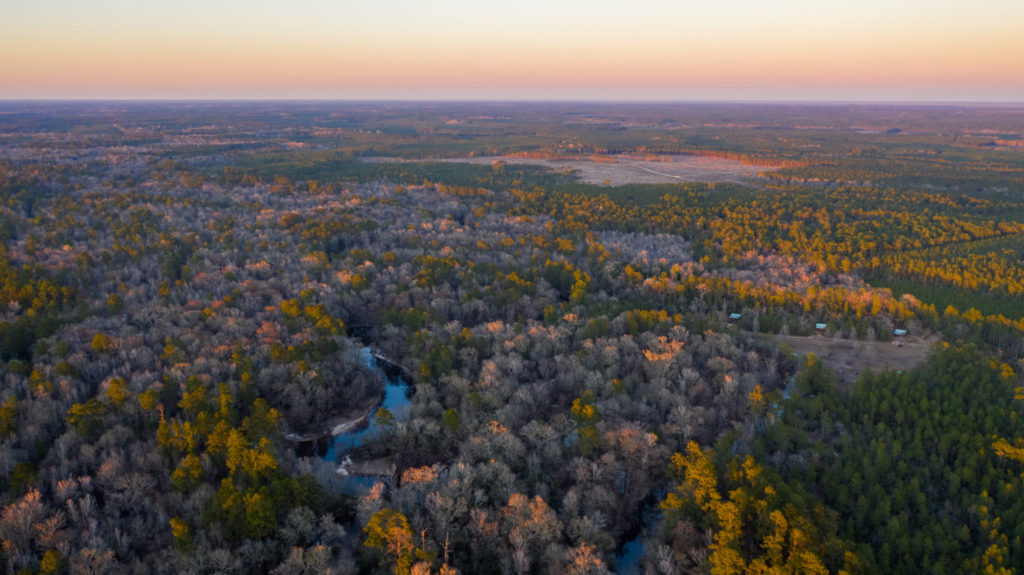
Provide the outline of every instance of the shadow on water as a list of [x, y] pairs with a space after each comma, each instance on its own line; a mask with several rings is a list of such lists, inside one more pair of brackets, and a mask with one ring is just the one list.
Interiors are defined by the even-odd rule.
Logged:
[[617, 551], [615, 555], [616, 565], [616, 573], [620, 575], [640, 575], [644, 573], [641, 562], [645, 552], [644, 537], [652, 531], [661, 518], [660, 500], [664, 498], [664, 493], [659, 490], [648, 495], [644, 500], [639, 511], [640, 519], [635, 528], [625, 535], [630, 538]]
[[621, 575], [639, 575], [645, 573], [639, 564], [645, 550], [645, 545], [638, 536], [624, 544], [620, 551], [616, 555], [616, 559], [617, 573]]

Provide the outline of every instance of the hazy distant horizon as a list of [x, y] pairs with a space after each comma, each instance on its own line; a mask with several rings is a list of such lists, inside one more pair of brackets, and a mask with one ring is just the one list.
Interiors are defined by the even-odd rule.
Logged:
[[0, 99], [319, 100], [681, 101], [1024, 102], [1024, 51], [1020, 50], [1019, 28], [1024, 19], [1024, 3], [1017, 0], [903, 0], [840, 0], [812, 3], [801, 0], [723, 0], [714, 4], [645, 0], [627, 5], [607, 2], [523, 0], [514, 5], [448, 0], [422, 4], [408, 0], [370, 3], [306, 0], [286, 6], [273, 0], [181, 0], [177, 3], [57, 0], [10, 3], [0, 11]]
[[271, 104], [275, 103], [292, 104], [515, 104], [566, 104], [635, 105], [640, 104], [667, 105], [769, 105], [846, 106], [895, 106], [1024, 107], [1024, 100], [907, 100], [777, 99], [646, 99], [642, 98], [626, 99], [567, 98], [561, 99], [524, 98], [518, 99], [472, 98], [293, 98], [235, 97], [211, 98], [170, 97], [106, 98], [45, 97], [33, 98], [0, 97], [0, 104], [94, 103], [185, 104], [191, 103], [200, 104]]

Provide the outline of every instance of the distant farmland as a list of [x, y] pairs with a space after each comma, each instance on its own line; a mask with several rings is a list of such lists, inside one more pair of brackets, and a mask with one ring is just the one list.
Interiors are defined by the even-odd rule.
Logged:
[[[438, 161], [489, 165], [498, 162], [544, 166], [558, 171], [573, 170], [581, 182], [615, 186], [629, 184], [648, 184], [694, 182], [723, 182], [742, 183], [758, 178], [761, 172], [777, 169], [770, 167], [752, 165], [729, 159], [701, 156], [680, 155], [667, 157], [661, 161], [647, 161], [627, 156], [614, 156], [602, 157], [600, 162], [589, 158], [571, 159], [547, 159], [497, 156], [452, 158]], [[375, 158], [371, 161], [404, 161], [399, 159]]]

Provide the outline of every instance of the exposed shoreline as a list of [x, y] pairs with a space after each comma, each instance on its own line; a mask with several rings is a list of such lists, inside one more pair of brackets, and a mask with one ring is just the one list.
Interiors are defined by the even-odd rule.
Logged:
[[332, 437], [355, 430], [366, 423], [373, 411], [373, 407], [369, 407], [363, 414], [355, 418], [349, 417], [336, 417], [328, 419], [323, 427], [318, 431], [306, 433], [298, 433], [293, 431], [289, 431], [282, 434], [285, 440], [300, 443], [314, 441], [326, 437]]

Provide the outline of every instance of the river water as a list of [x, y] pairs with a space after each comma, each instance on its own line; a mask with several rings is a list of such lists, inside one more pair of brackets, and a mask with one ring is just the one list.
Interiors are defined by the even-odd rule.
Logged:
[[[398, 422], [407, 419], [411, 408], [411, 403], [409, 383], [403, 375], [400, 369], [374, 356], [368, 346], [362, 349], [361, 353], [367, 366], [381, 375], [385, 380], [384, 396], [378, 406], [389, 410]], [[381, 432], [381, 428], [376, 419], [377, 409], [373, 409], [367, 419], [365, 426], [317, 442], [318, 454], [324, 460], [334, 464], [340, 464], [338, 472], [348, 476], [346, 469], [347, 452], [377, 437]], [[639, 563], [645, 551], [641, 531], [635, 538], [624, 544], [616, 555], [617, 572], [622, 574], [638, 575], [644, 573]], [[659, 514], [649, 506], [645, 506], [643, 513], [645, 527], [652, 528]], [[375, 480], [369, 477], [349, 476], [358, 484], [368, 488]]]
[[625, 544], [616, 556], [617, 572], [620, 575], [640, 575], [644, 572], [640, 565], [640, 561], [645, 551], [645, 547], [640, 535]]
[[[368, 346], [360, 351], [367, 366], [381, 375], [385, 380], [384, 396], [378, 406], [387, 409], [399, 421], [407, 419], [411, 406], [411, 400], [409, 396], [409, 383], [402, 374], [401, 370], [382, 360], [376, 358]], [[322, 438], [314, 443], [316, 454], [326, 461], [333, 463], [339, 463], [347, 452], [377, 437], [381, 430], [376, 418], [376, 407], [370, 413], [365, 424], [354, 430], [330, 437]]]

